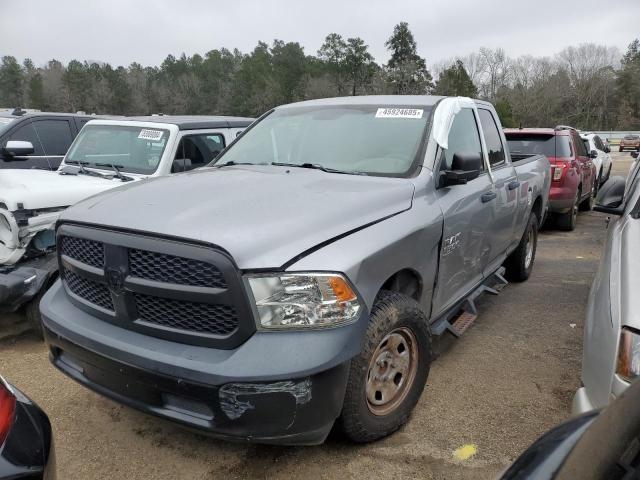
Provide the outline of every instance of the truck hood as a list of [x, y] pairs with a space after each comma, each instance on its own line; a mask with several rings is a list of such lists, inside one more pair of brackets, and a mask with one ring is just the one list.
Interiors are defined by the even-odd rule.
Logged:
[[56, 207], [66, 207], [99, 192], [122, 185], [119, 180], [113, 180], [83, 175], [62, 175], [57, 172], [33, 169], [2, 169], [0, 173], [0, 203], [4, 203], [9, 211], [17, 210], [20, 202], [24, 209], [40, 209]]
[[129, 185], [82, 202], [63, 213], [61, 220], [80, 222], [153, 233], [214, 244], [228, 251], [241, 269], [277, 268], [309, 249], [353, 230], [410, 208], [414, 190], [413, 182], [406, 179], [335, 174], [314, 170], [268, 166], [236, 167], [205, 169], [149, 180], [133, 187]]

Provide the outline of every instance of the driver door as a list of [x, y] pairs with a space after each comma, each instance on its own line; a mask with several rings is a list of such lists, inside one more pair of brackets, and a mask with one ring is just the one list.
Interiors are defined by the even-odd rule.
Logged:
[[[485, 165], [477, 178], [462, 185], [456, 185], [438, 188], [436, 194], [444, 218], [442, 244], [440, 254], [437, 284], [433, 302], [433, 313], [439, 315], [460, 300], [483, 280], [483, 272], [490, 259], [489, 233], [493, 222], [493, 212], [497, 195]], [[449, 170], [454, 153], [474, 153], [482, 155], [482, 150], [477, 120], [472, 108], [463, 108], [455, 117], [448, 138], [448, 149], [439, 149], [439, 171]]]

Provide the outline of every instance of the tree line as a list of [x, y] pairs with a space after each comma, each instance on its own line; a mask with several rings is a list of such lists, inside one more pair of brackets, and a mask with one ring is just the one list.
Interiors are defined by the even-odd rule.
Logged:
[[478, 97], [493, 102], [505, 126], [553, 126], [561, 123], [592, 130], [624, 129], [640, 129], [640, 39], [633, 40], [622, 57], [616, 49], [604, 45], [588, 44], [567, 47], [552, 57], [535, 57], [526, 55], [511, 59], [503, 49], [480, 48], [477, 52], [433, 64], [430, 71], [424, 58], [417, 53], [417, 44], [408, 24], [402, 21], [396, 26], [385, 44], [391, 56], [386, 64], [376, 63], [365, 41], [360, 37], [346, 38], [336, 33], [328, 34], [316, 55], [307, 55], [299, 43], [274, 40], [271, 45], [261, 42], [248, 54], [224, 48], [212, 50], [203, 55], [170, 55], [158, 66], [144, 66], [135, 62], [127, 67], [95, 62], [74, 60], [65, 65], [55, 59], [39, 67], [27, 58], [20, 64], [14, 56], [3, 56], [0, 65], [0, 107], [33, 108], [48, 111], [84, 111], [88, 113], [123, 115], [170, 114], [208, 114], [256, 116], [277, 105], [301, 100], [346, 95], [383, 94], [430, 94]]

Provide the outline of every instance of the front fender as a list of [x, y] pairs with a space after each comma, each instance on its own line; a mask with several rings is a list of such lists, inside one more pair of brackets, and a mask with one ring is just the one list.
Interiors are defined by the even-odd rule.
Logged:
[[442, 213], [435, 199], [416, 198], [411, 209], [334, 242], [312, 253], [289, 266], [288, 271], [311, 271], [318, 270], [337, 271], [345, 273], [358, 290], [365, 302], [368, 309], [372, 308], [375, 299], [385, 281], [401, 270], [410, 269], [419, 275], [423, 286], [420, 302], [429, 315], [439, 256], [439, 247], [442, 234]]

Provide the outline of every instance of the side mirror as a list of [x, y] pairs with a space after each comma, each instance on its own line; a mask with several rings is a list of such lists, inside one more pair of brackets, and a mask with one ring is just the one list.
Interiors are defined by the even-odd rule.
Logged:
[[[34, 148], [32, 143], [27, 141], [15, 140], [9, 140], [3, 149], [4, 153], [5, 153], [12, 157], [20, 157], [26, 156], [34, 153]], [[19, 160], [19, 158], [14, 159]]]
[[451, 170], [446, 170], [441, 173], [441, 186], [447, 186], [464, 184], [478, 177], [482, 168], [482, 158], [480, 154], [476, 153], [455, 153], [452, 160]]
[[630, 153], [633, 158], [637, 159], [639, 156], [639, 154], [640, 152], [636, 151], [634, 151]]
[[625, 178], [621, 176], [614, 176], [609, 179], [601, 188], [597, 195], [594, 210], [599, 212], [617, 215], [622, 215], [624, 207], [623, 201], [626, 182]]
[[184, 172], [190, 170], [194, 168], [190, 159], [186, 158], [181, 159], [177, 159], [173, 160], [172, 164], [171, 173], [177, 173]]
[[604, 147], [606, 148], [604, 149], [605, 153], [610, 153], [611, 151], [610, 145], [609, 147], [608, 145]]
[[598, 153], [597, 150], [591, 150], [589, 154], [589, 157], [593, 159], [597, 158], [598, 157]]

